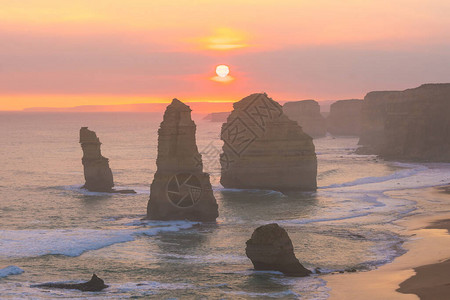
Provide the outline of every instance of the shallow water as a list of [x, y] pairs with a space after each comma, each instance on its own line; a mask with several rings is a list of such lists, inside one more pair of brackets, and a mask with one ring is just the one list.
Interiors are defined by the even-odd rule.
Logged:
[[[367, 270], [390, 261], [404, 252], [401, 246], [404, 239], [392, 222], [415, 212], [416, 203], [408, 197], [390, 197], [388, 192], [443, 184], [450, 181], [450, 164], [407, 164], [381, 161], [374, 156], [352, 155], [357, 143], [356, 137], [314, 139], [318, 158], [318, 192], [285, 194], [272, 191], [225, 189], [219, 185], [220, 171], [218, 157], [222, 144], [219, 138], [221, 124], [197, 121], [197, 141], [199, 149], [211, 154], [203, 154], [205, 171], [209, 172], [220, 214], [216, 225], [181, 221], [168, 222], [140, 221], [145, 216], [150, 186], [156, 167], [157, 130], [162, 118], [162, 114], [116, 113], [53, 114], [35, 113], [0, 113], [1, 168], [0, 173], [0, 275], [0, 296], [16, 298], [56, 298], [61, 297], [84, 298], [176, 298], [247, 299], [251, 298], [324, 299], [328, 296], [326, 283], [318, 274], [307, 278], [288, 278], [277, 272], [255, 272], [245, 254], [245, 242], [257, 226], [275, 222], [286, 228], [294, 244], [297, 257], [308, 268], [329, 272], [347, 269]], [[138, 193], [134, 195], [91, 193], [80, 188], [84, 182], [78, 133], [81, 126], [88, 126], [101, 138], [103, 155], [109, 158], [117, 188], [134, 188]], [[53, 281], [88, 279], [94, 271], [111, 286], [99, 294], [31, 288], [32, 284]], [[1, 271], [11, 265], [16, 267]]]

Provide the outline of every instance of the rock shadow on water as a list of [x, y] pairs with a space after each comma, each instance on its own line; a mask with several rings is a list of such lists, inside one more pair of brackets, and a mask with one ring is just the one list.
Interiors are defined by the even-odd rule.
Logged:
[[267, 220], [263, 220], [259, 219], [259, 221], [268, 221], [288, 218], [290, 214], [296, 218], [309, 217], [316, 214], [319, 207], [319, 197], [316, 192], [294, 192], [287, 194], [283, 194], [279, 192], [266, 190], [229, 190], [225, 189], [216, 193], [216, 197], [220, 204], [220, 215], [237, 218], [244, 220], [251, 221], [256, 217], [267, 216]]
[[161, 253], [168, 254], [168, 258], [180, 258], [187, 253], [196, 253], [202, 250], [208, 242], [212, 234], [218, 229], [218, 225], [215, 223], [200, 223], [193, 226], [193, 228], [175, 232], [169, 232], [161, 233], [158, 237], [157, 245], [160, 249]]

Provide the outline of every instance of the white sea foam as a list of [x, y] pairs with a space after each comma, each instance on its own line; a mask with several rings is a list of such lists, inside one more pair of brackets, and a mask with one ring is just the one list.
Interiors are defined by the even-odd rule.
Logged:
[[196, 264], [197, 263], [205, 264], [203, 263], [219, 263], [236, 264], [240, 264], [248, 262], [248, 257], [241, 255], [227, 255], [221, 254], [199, 255], [178, 254], [170, 253], [157, 254], [157, 255], [166, 259], [178, 259], [186, 260], [182, 263]]
[[0, 278], [3, 278], [12, 275], [18, 275], [24, 272], [24, 270], [16, 266], [11, 265], [11, 266], [6, 267], [2, 269], [0, 269]]
[[[102, 196], [115, 194], [116, 193], [100, 192], [93, 192], [83, 188], [83, 185], [70, 185], [66, 186], [56, 187], [64, 190], [71, 191], [85, 195], [90, 196]], [[143, 186], [137, 187], [115, 186], [114, 189], [117, 190], [133, 190], [137, 193], [133, 194], [134, 193], [120, 194], [124, 196], [125, 196], [146, 194], [149, 195], [150, 191], [149, 187], [141, 187]]]
[[271, 298], [279, 298], [293, 296], [297, 298], [301, 297], [301, 295], [290, 290], [285, 290], [287, 291], [275, 292], [267, 293], [259, 292], [255, 292], [235, 291], [225, 291], [226, 294], [249, 297], [254, 298], [268, 297]]
[[411, 167], [413, 168], [398, 171], [391, 174], [385, 176], [373, 177], [365, 177], [357, 179], [353, 181], [340, 184], [333, 184], [328, 186], [320, 187], [318, 189], [326, 189], [333, 188], [346, 187], [376, 183], [384, 182], [403, 178], [410, 177], [428, 169], [426, 166], [420, 165], [409, 165], [403, 164], [403, 167]]
[[[91, 229], [78, 229], [35, 230], [0, 230], [0, 257], [14, 258], [21, 257], [29, 257], [47, 255], [62, 255], [74, 257], [79, 256], [83, 253], [90, 250], [96, 250], [116, 244], [132, 241], [139, 235], [145, 235], [152, 236], [162, 232], [173, 232], [190, 228], [196, 223], [184, 221], [178, 221], [174, 222], [165, 222], [154, 227], [148, 228], [134, 228], [119, 230], [111, 230], [105, 229], [101, 230]], [[158, 222], [152, 222], [153, 226]]]
[[255, 275], [262, 275], [266, 274], [269, 275], [273, 275], [284, 276], [284, 274], [282, 272], [276, 271], [262, 270], [262, 271], [250, 269], [246, 270], [236, 271], [224, 271], [219, 273], [226, 274], [236, 274], [248, 276]]
[[[305, 224], [319, 222], [337, 221], [356, 218], [363, 217], [367, 216], [371, 214], [370, 212], [364, 212], [366, 213], [362, 213], [349, 215], [338, 217], [323, 218], [311, 219], [298, 219], [286, 220], [282, 220], [272, 221], [274, 222], [287, 225], [296, 224]], [[266, 225], [269, 222], [265, 222]]]
[[165, 283], [153, 281], [147, 281], [143, 282], [136, 282], [138, 283], [130, 282], [126, 283], [115, 286], [116, 285], [112, 285], [111, 288], [115, 289], [122, 292], [137, 290], [173, 290], [188, 289], [192, 289], [197, 288], [193, 284], [185, 283]]

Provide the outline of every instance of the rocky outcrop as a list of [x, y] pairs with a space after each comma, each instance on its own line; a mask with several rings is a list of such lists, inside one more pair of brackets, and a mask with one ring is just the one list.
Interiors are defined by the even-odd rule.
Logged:
[[361, 113], [363, 102], [363, 100], [357, 99], [352, 99], [348, 100], [339, 100], [334, 103], [330, 107], [330, 113], [327, 119], [327, 131], [336, 136], [359, 136], [361, 128]]
[[364, 100], [363, 109], [362, 130], [359, 143], [363, 146], [356, 152], [363, 153], [377, 154], [387, 159], [430, 161], [437, 161], [450, 162], [450, 120], [449, 116], [450, 110], [450, 84], [426, 84], [419, 87], [403, 91], [383, 92], [372, 92], [367, 94]]
[[95, 132], [88, 129], [88, 127], [82, 127], [80, 130], [80, 142], [83, 152], [82, 162], [84, 169], [85, 185], [82, 187], [93, 192], [119, 193], [124, 194], [135, 194], [136, 192], [130, 189], [122, 190], [117, 190], [113, 189], [114, 185], [112, 172], [109, 166], [109, 162], [108, 158], [103, 157], [100, 149], [101, 143]]
[[227, 188], [258, 189], [268, 189], [281, 191], [310, 190], [316, 190], [317, 162], [314, 145], [310, 136], [306, 134], [296, 122], [291, 120], [284, 114], [280, 105], [265, 94], [253, 94], [233, 104], [234, 110], [222, 126], [221, 138], [224, 142], [223, 149], [220, 160], [221, 164], [221, 184]]
[[307, 269], [299, 262], [294, 253], [294, 248], [291, 240], [285, 230], [274, 222], [273, 224], [264, 225], [257, 228], [253, 233], [250, 239], [246, 243], [246, 255], [253, 263], [255, 270], [268, 270], [279, 271], [290, 276], [299, 276], [297, 277], [307, 276], [313, 272]]
[[80, 130], [80, 142], [83, 152], [82, 163], [84, 167], [84, 171], [85, 183], [84, 188], [90, 191], [97, 192], [111, 192], [114, 185], [112, 172], [109, 166], [109, 162], [108, 158], [103, 157], [100, 150], [101, 144], [95, 132], [88, 129], [88, 127], [82, 127]]
[[167, 107], [158, 134], [158, 142], [157, 171], [152, 182], [150, 198], [147, 209], [147, 218], [159, 220], [178, 220], [205, 221], [215, 221], [218, 215], [218, 206], [214, 197], [208, 174], [203, 172], [202, 158], [198, 151], [195, 139], [196, 126], [191, 117], [191, 109], [179, 100], [173, 99], [172, 103]]
[[100, 291], [108, 287], [108, 285], [105, 285], [103, 280], [100, 278], [95, 275], [97, 274], [93, 274], [92, 278], [88, 281], [83, 283], [76, 284], [62, 283], [45, 283], [41, 284], [33, 285], [33, 287], [47, 288], [68, 289], [76, 289], [82, 291], [89, 291], [91, 292]]
[[230, 112], [214, 112], [216, 113], [211, 113], [204, 117], [204, 121], [205, 120], [212, 122], [226, 122], [228, 115], [229, 117]]
[[320, 112], [320, 107], [319, 103], [314, 100], [304, 100], [300, 101], [288, 102], [283, 105], [283, 111], [286, 116], [292, 120], [296, 121], [302, 128], [304, 132], [314, 138], [318, 137], [322, 137], [326, 135], [326, 122], [324, 118]]

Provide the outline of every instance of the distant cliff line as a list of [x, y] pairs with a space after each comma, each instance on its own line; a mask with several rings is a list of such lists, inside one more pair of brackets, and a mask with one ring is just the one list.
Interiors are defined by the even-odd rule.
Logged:
[[[157, 103], [144, 103], [128, 104], [106, 105], [84, 105], [72, 107], [34, 107], [26, 108], [20, 111], [27, 112], [160, 112], [162, 113], [170, 102], [159, 102]], [[186, 102], [197, 114], [206, 114], [220, 112], [231, 112], [233, 109], [232, 104], [235, 102]], [[321, 111], [328, 112], [330, 105], [339, 100], [324, 100], [322, 101], [318, 101], [321, 107]], [[283, 105], [284, 103], [297, 101], [299, 100], [291, 100], [287, 101], [277, 101]]]

